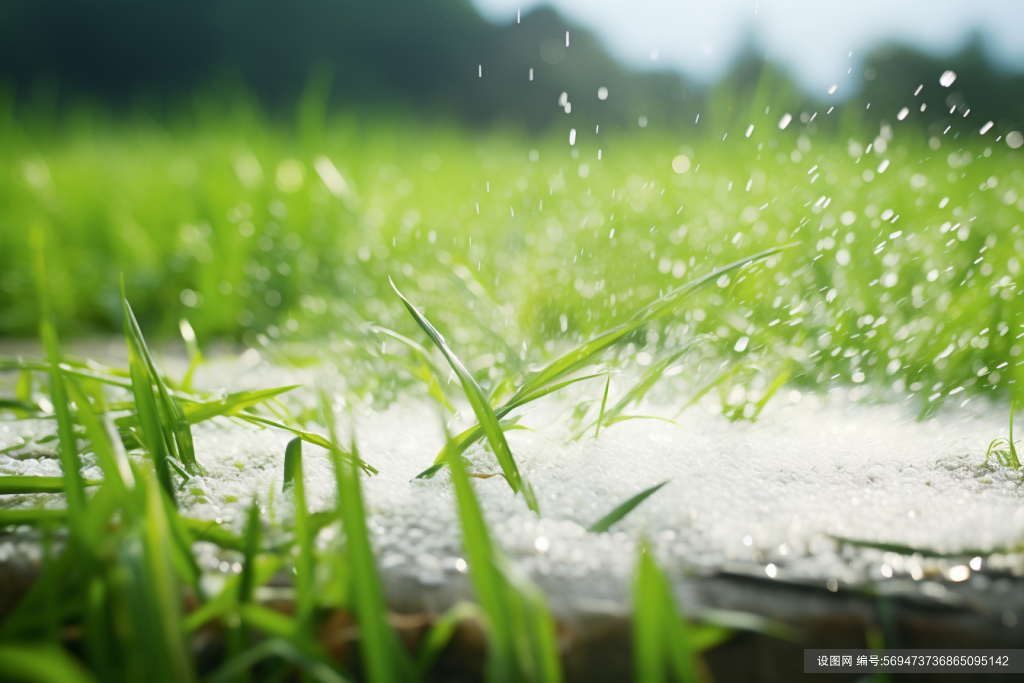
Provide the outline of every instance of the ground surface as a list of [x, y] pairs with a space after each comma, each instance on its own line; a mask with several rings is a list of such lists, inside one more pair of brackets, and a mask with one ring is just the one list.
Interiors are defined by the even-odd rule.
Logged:
[[[491, 529], [506, 551], [541, 584], [559, 585], [559, 602], [602, 600], [624, 611], [638, 540], [646, 536], [671, 571], [722, 570], [820, 585], [845, 586], [889, 579], [962, 578], [973, 553], [1014, 547], [1024, 532], [1021, 486], [1011, 470], [981, 467], [988, 441], [1006, 432], [1005, 417], [978, 402], [921, 421], [905, 406], [857, 404], [841, 391], [819, 397], [788, 390], [775, 398], [756, 423], [728, 422], [710, 401], [689, 408], [678, 417], [679, 426], [651, 420], [625, 421], [571, 443], [564, 440], [567, 404], [558, 399], [534, 405], [521, 420], [537, 432], [510, 431], [509, 440], [522, 469], [538, 493], [542, 514], [539, 520], [498, 476], [475, 483]], [[463, 583], [459, 528], [446, 475], [414, 482], [415, 475], [431, 464], [443, 442], [441, 419], [434, 406], [416, 405], [356, 412], [354, 422], [363, 457], [381, 471], [364, 482], [377, 557], [385, 573], [432, 586]], [[287, 433], [243, 427], [224, 421], [194, 427], [198, 458], [210, 474], [187, 482], [182, 502], [189, 513], [240, 528], [253, 495], [258, 495], [270, 524], [291, 517], [290, 497], [280, 491]], [[222, 361], [197, 376], [201, 382], [230, 377], [234, 388], [275, 385], [308, 379], [304, 373], [280, 369], [264, 362]], [[311, 509], [327, 509], [334, 503], [335, 485], [331, 464], [321, 449], [306, 445], [307, 495]], [[970, 555], [950, 560], [906, 557], [839, 547], [834, 536]], [[665, 480], [671, 482], [607, 533], [589, 534], [585, 528], [633, 494]], [[0, 455], [0, 472], [59, 476], [59, 462], [47, 452]], [[51, 428], [46, 421], [20, 421], [0, 425], [0, 449]], [[499, 472], [492, 455], [475, 445], [468, 453], [478, 473]], [[985, 568], [1020, 570], [1015, 556], [985, 557]], [[676, 418], [675, 406], [653, 403], [634, 412]], [[16, 505], [38, 505], [38, 497], [24, 496]], [[86, 467], [85, 475], [100, 478], [99, 468]], [[47, 505], [64, 504], [54, 495]], [[331, 528], [320, 540], [330, 542]]]

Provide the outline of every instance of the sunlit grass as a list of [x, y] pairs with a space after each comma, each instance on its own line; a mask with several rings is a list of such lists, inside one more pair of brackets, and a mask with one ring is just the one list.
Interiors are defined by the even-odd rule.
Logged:
[[[429, 629], [415, 657], [401, 644], [388, 621], [388, 608], [369, 536], [360, 478], [377, 472], [362, 463], [353, 433], [348, 451], [339, 446], [334, 400], [327, 388], [321, 388], [320, 424], [327, 436], [293, 427], [264, 415], [281, 413], [293, 423], [286, 405], [274, 412], [269, 405], [295, 386], [240, 392], [217, 399], [184, 390], [191, 382], [169, 380], [156, 366], [123, 292], [122, 301], [130, 369], [62, 359], [49, 300], [42, 296], [41, 330], [50, 362], [19, 358], [6, 363], [34, 386], [33, 373], [48, 374], [57, 429], [71, 436], [57, 439], [61, 461], [79, 477], [0, 477], [0, 495], [64, 493], [69, 508], [0, 510], [0, 526], [29, 525], [43, 530], [44, 564], [35, 584], [0, 625], [0, 642], [62, 643], [62, 624], [85, 624], [85, 664], [105, 680], [189, 681], [202, 674], [213, 680], [271, 680], [297, 669], [314, 680], [408, 681], [427, 676], [460, 621], [476, 619], [487, 635], [487, 680], [560, 682], [562, 669], [555, 625], [544, 597], [492, 540], [461, 455], [471, 441], [486, 437], [513, 490], [523, 493], [532, 511], [541, 514], [532, 490], [520, 473], [503, 432], [518, 426], [500, 419], [513, 410], [566, 387], [601, 376], [593, 372], [620, 340], [642, 325], [678, 313], [691, 294], [724, 273], [743, 272], [780, 252], [768, 249], [665, 293], [622, 323], [539, 368], [506, 378], [488, 397], [427, 318], [400, 294], [407, 311], [456, 372], [466, 399], [481, 424], [447, 441], [435, 467], [448, 465], [470, 573], [479, 606], [458, 602]], [[231, 419], [297, 433], [285, 449], [282, 491], [296, 506], [288, 541], [267, 543], [260, 500], [251, 501], [242, 535], [180, 514], [175, 499], [192, 476], [185, 464], [192, 446], [192, 424], [213, 419]], [[647, 598], [637, 593], [638, 629], [669, 629], [667, 653], [677, 674], [686, 677], [698, 663], [696, 653], [726, 638], [732, 626], [699, 626], [694, 633], [714, 635], [692, 647], [679, 645], [687, 627], [662, 606], [652, 613]], [[318, 635], [324, 609], [339, 603], [322, 595], [325, 572], [327, 584], [342, 583], [340, 604], [358, 621], [360, 657], [354, 673], [327, 652]], [[326, 447], [337, 477], [337, 509], [311, 515], [306, 508], [302, 441]], [[211, 594], [203, 584], [193, 545], [201, 540], [241, 554], [240, 569]], [[256, 600], [256, 590], [289, 565], [294, 577], [294, 612], [282, 612]], [[72, 676], [73, 660], [36, 661], [44, 649], [3, 650], [15, 670]], [[190, 636], [215, 623], [224, 631], [219, 654], [213, 661], [201, 661], [190, 647]], [[617, 419], [661, 377], [666, 364], [660, 361], [613, 407], [608, 420]], [[606, 531], [664, 484], [634, 495], [592, 526], [591, 532]], [[317, 532], [336, 521], [344, 533], [343, 547], [324, 553], [313, 543]], [[81, 480], [78, 437], [85, 437], [84, 453], [95, 452], [105, 479]], [[439, 369], [423, 346], [402, 336], [404, 346], [419, 353], [434, 377]], [[52, 554], [52, 534], [65, 523], [71, 533], [59, 555]], [[637, 577], [647, 587], [665, 584], [660, 574], [644, 568]], [[31, 392], [11, 410], [39, 414]], [[757, 618], [744, 616], [737, 628], [765, 630]], [[48, 274], [40, 259], [37, 268], [39, 286], [45, 292]], [[604, 387], [598, 426], [606, 414], [608, 374]], [[147, 455], [144, 464], [127, 460], [127, 450]], [[187, 378], [202, 360], [196, 348]], [[91, 392], [79, 388], [79, 380], [92, 383]], [[113, 402], [104, 391], [124, 394]], [[443, 396], [438, 402], [444, 411], [450, 404]], [[671, 363], [690, 346], [668, 357]], [[99, 489], [89, 498], [85, 486]], [[641, 656], [638, 671], [649, 665]], [[192, 453], [191, 469], [200, 471]]]
[[[964, 119], [945, 135], [898, 121], [870, 130], [843, 108], [779, 130], [784, 103], [754, 101], [729, 112], [705, 112], [706, 132], [676, 134], [665, 124], [629, 131], [581, 131], [573, 147], [560, 130], [537, 141], [503, 133], [464, 133], [440, 124], [365, 120], [351, 113], [336, 116], [319, 139], [301, 141], [247, 105], [232, 109], [199, 108], [162, 126], [141, 119], [126, 126], [94, 118], [88, 137], [74, 116], [46, 131], [16, 116], [5, 123], [11, 140], [0, 149], [0, 333], [29, 335], [37, 319], [24, 225], [39, 225], [47, 234], [54, 303], [71, 332], [114, 331], [120, 324], [116, 273], [124, 271], [142, 327], [166, 340], [187, 316], [201, 342], [225, 334], [281, 342], [328, 342], [332, 334], [372, 334], [374, 325], [408, 337], [415, 327], [387, 292], [389, 276], [419, 304], [435, 309], [434, 323], [450, 330], [464, 364], [486, 391], [496, 374], [511, 375], [613, 326], [665, 291], [750, 252], [796, 240], [802, 245], [772, 260], [761, 275], [721, 279], [678, 319], [646, 326], [629, 338], [622, 364], [704, 332], [712, 337], [704, 355], [748, 363], [748, 372], [730, 377], [730, 415], [751, 417], [764, 393], [782, 372], [798, 387], [877, 384], [923, 408], [984, 393], [1011, 394], [1019, 383], [1021, 215], [1024, 173], [1017, 169], [1020, 155]], [[387, 402], [395, 396], [377, 355], [350, 364], [359, 394]], [[338, 341], [319, 348], [351, 362], [351, 351]], [[429, 366], [405, 370], [433, 387]], [[684, 174], [672, 169], [680, 154], [690, 161]]]
[[[1017, 153], [964, 125], [946, 137], [895, 124], [869, 131], [849, 112], [835, 123], [778, 125], [779, 103], [754, 101], [736, 131], [707, 111], [708, 131], [688, 138], [659, 128], [578, 135], [575, 146], [559, 130], [540, 140], [340, 114], [317, 139], [299, 138], [248, 106], [164, 123], [69, 120], [49, 130], [4, 113], [9, 139], [0, 156], [0, 335], [40, 335], [45, 359], [0, 358], [0, 369], [18, 373], [0, 408], [7, 415], [55, 420], [55, 430], [33, 442], [56, 448], [64, 478], [0, 477], [0, 495], [65, 494], [66, 509], [0, 509], [0, 526], [32, 526], [42, 540], [45, 560], [36, 583], [0, 625], [0, 663], [29, 677], [88, 681], [70, 651], [102, 680], [278, 680], [297, 670], [312, 680], [402, 681], [426, 677], [461, 621], [475, 619], [487, 635], [487, 678], [496, 681], [559, 681], [560, 648], [545, 598], [492, 540], [474, 488], [463, 454], [475, 443], [486, 442], [503, 477], [538, 516], [542, 509], [506, 438], [528, 404], [570, 388], [586, 394], [567, 420], [564, 439], [594, 438], [624, 419], [657, 387], [681, 394], [680, 410], [714, 391], [726, 417], [753, 419], [784, 385], [821, 391], [846, 384], [855, 398], [911, 399], [923, 409], [985, 393], [1014, 394], [1019, 377], [1021, 216], [1024, 178]], [[318, 409], [285, 402], [290, 386], [213, 396], [192, 387], [201, 343], [233, 335], [285, 362], [344, 376], [343, 400], [374, 406], [421, 393], [445, 414], [476, 419], [446, 442], [422, 478], [448, 467], [476, 604], [460, 603], [438, 618], [414, 653], [394, 633], [367, 526], [360, 479], [378, 471], [339, 439], [332, 395]], [[191, 426], [211, 419], [291, 432], [281, 492], [295, 506], [294, 521], [274, 529], [254, 499], [243, 535], [181, 514], [174, 503], [198, 466]], [[692, 620], [678, 611], [670, 582], [642, 542], [634, 580], [635, 670], [639, 680], [698, 679], [702, 653], [739, 628], [779, 633], [753, 618], [720, 614]], [[70, 357], [60, 349], [61, 333], [123, 332], [129, 354], [126, 369]], [[312, 514], [305, 501], [303, 442], [327, 450], [336, 474], [337, 508]], [[241, 570], [210, 594], [192, 548], [200, 540], [241, 556]], [[334, 658], [317, 631], [339, 608], [358, 625], [358, 657]], [[181, 335], [191, 363], [183, 378], [170, 378], [157, 364], [145, 341]], [[256, 590], [281, 573], [294, 577], [294, 612], [258, 601]], [[606, 532], [665, 484], [658, 484], [610, 508], [589, 530]], [[191, 639], [209, 630], [222, 635], [210, 660], [197, 657]], [[989, 448], [1002, 465], [1020, 466], [1011, 436]], [[94, 453], [104, 479], [83, 480], [80, 455]], [[65, 626], [85, 626], [84, 646], [63, 649]], [[333, 523], [344, 539], [324, 550], [313, 540]]]
[[1009, 467], [1015, 470], [1019, 469], [1021, 465], [1016, 446], [1017, 442], [1014, 441], [1013, 428], [1013, 406], [1011, 406], [1009, 417], [1009, 434], [1007, 438], [996, 438], [988, 446], [986, 453], [985, 465], [988, 465], [989, 459], [994, 456], [999, 464], [1005, 467]]

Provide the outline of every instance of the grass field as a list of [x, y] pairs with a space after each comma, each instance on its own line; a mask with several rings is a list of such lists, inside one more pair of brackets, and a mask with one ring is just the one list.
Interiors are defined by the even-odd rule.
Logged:
[[697, 332], [713, 333], [719, 353], [760, 368], [770, 379], [784, 370], [806, 388], [865, 383], [892, 387], [892, 398], [916, 397], [923, 405], [956, 393], [1014, 389], [1021, 349], [1019, 288], [1024, 173], [1017, 168], [1018, 153], [968, 121], [931, 138], [909, 120], [867, 131], [853, 113], [833, 112], [822, 131], [797, 119], [780, 131], [781, 111], [752, 103], [748, 115], [707, 113], [691, 132], [674, 134], [655, 124], [612, 133], [579, 130], [570, 146], [569, 127], [536, 141], [508, 133], [464, 133], [451, 126], [356, 114], [325, 118], [307, 105], [291, 129], [266, 122], [254, 106], [198, 104], [162, 125], [142, 116], [115, 122], [87, 108], [62, 118], [4, 115], [0, 122], [7, 143], [0, 153], [0, 335], [31, 336], [38, 325], [25, 236], [36, 225], [46, 232], [55, 306], [68, 333], [107, 333], [120, 327], [117, 279], [124, 273], [143, 327], [159, 340], [176, 336], [179, 318], [188, 318], [202, 342], [251, 330], [284, 340], [326, 340], [352, 333], [351, 321], [372, 321], [407, 332], [412, 329], [386, 284], [390, 276], [451, 331], [468, 366], [506, 373], [550, 355], [554, 347], [605, 330], [663, 292], [744, 255], [789, 242], [800, 242], [757, 274], [721, 281], [683, 314], [634, 337], [628, 354], [641, 362]]
[[[41, 333], [47, 360], [0, 359], [18, 383], [0, 408], [12, 416], [45, 415], [58, 423], [54, 440], [65, 472], [75, 472], [82, 452], [98, 461], [105, 479], [1, 477], [0, 494], [65, 492], [68, 511], [0, 508], [0, 526], [31, 526], [47, 556], [36, 584], [0, 626], [0, 668], [35, 681], [116, 680], [283, 680], [299, 669], [312, 681], [424, 679], [459, 621], [475, 618], [486, 632], [489, 681], [561, 680], [554, 626], [542, 595], [509, 564], [489, 536], [460, 454], [474, 441], [486, 442], [510, 487], [536, 511], [535, 494], [504, 438], [511, 412], [580, 378], [621, 368], [642, 379], [627, 393], [586, 403], [595, 436], [660, 379], [691, 398], [715, 387], [728, 417], [751, 419], [782, 386], [817, 391], [849, 386], [854, 399], [910, 401], [921, 410], [982, 394], [1010, 399], [1019, 380], [1023, 182], [1018, 153], [972, 122], [933, 136], [906, 120], [868, 131], [854, 113], [800, 113], [783, 129], [783, 110], [756, 98], [743, 114], [722, 107], [683, 135], [655, 122], [626, 131], [559, 130], [540, 140], [500, 131], [474, 133], [406, 118], [343, 114], [327, 118], [307, 102], [291, 129], [270, 123], [251, 105], [194, 104], [162, 124], [141, 116], [114, 121], [87, 107], [56, 119], [7, 106], [0, 117], [0, 262], [0, 335], [13, 338]], [[361, 502], [358, 447], [336, 435], [332, 396], [300, 415], [274, 400], [282, 388], [218, 397], [164, 375], [145, 345], [175, 339], [181, 329], [189, 342], [235, 337], [344, 377], [344, 389], [363, 401], [393, 401], [411, 391], [456, 403], [477, 422], [447, 443], [430, 472], [448, 464], [477, 605], [459, 604], [424, 633], [416, 650], [401, 646], [388, 618]], [[293, 520], [269, 523], [255, 505], [241, 537], [179, 513], [176, 493], [197, 471], [190, 426], [214, 416], [294, 431], [281, 492], [296, 505]], [[701, 653], [730, 635], [721, 624], [691, 622], [670, 609], [669, 586], [641, 541], [634, 592], [635, 670], [639, 680], [699, 680]], [[313, 515], [305, 509], [301, 441], [326, 448], [337, 472], [338, 509]], [[125, 333], [128, 368], [79, 363], [60, 352], [59, 336]], [[237, 555], [237, 568], [216, 593], [207, 591], [191, 548], [201, 538]], [[359, 654], [333, 659], [316, 636], [338, 609], [360, 624]], [[256, 589], [280, 571], [293, 572], [292, 612], [275, 611], [255, 599]], [[607, 504], [609, 513], [590, 531], [601, 534], [656, 489]], [[317, 531], [337, 522], [347, 540], [325, 548], [312, 543]], [[703, 343], [696, 361], [673, 371], [691, 340]], [[729, 624], [765, 630], [769, 625], [735, 614]], [[196, 649], [200, 632], [213, 640], [209, 650]]]

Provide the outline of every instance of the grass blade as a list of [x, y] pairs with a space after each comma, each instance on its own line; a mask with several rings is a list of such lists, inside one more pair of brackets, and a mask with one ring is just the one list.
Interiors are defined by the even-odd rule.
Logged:
[[4, 409], [13, 411], [18, 419], [23, 419], [27, 417], [31, 414], [35, 414], [41, 411], [38, 406], [29, 402], [18, 400], [4, 399], [0, 399], [0, 409]]
[[117, 647], [111, 627], [109, 596], [106, 578], [102, 573], [97, 572], [89, 579], [86, 589], [85, 606], [82, 624], [84, 631], [84, 650], [91, 668], [103, 681], [111, 681], [120, 678], [115, 672], [117, 659], [115, 654]]
[[[602, 423], [606, 426], [613, 424], [622, 413], [632, 405], [639, 404], [654, 385], [671, 365], [695, 347], [709, 340], [709, 335], [699, 335], [665, 358], [651, 366], [634, 386], [612, 407], [605, 411]], [[582, 429], [573, 436], [574, 440], [579, 439], [590, 427]]]
[[459, 624], [464, 621], [471, 619], [481, 620], [482, 614], [479, 606], [473, 603], [461, 601], [455, 604], [447, 610], [434, 622], [419, 649], [417, 657], [417, 665], [420, 677], [425, 679], [439, 656], [449, 642]]
[[[732, 610], [709, 609], [700, 612], [699, 617], [702, 628], [707, 627], [708, 631], [699, 635], [695, 632], [694, 649], [702, 652], [712, 648], [735, 631], [747, 631], [757, 633], [792, 642], [800, 642], [803, 638], [802, 632], [786, 623], [772, 620], [752, 613]], [[714, 629], [726, 632], [715, 635]]]
[[119, 496], [124, 495], [127, 489], [134, 487], [134, 477], [132, 473], [130, 463], [124, 450], [122, 442], [116, 436], [116, 432], [106, 416], [102, 418], [98, 417], [84, 392], [74, 379], [68, 381], [68, 389], [78, 408], [77, 419], [84, 427], [107, 481], [111, 481]]
[[[230, 394], [221, 399], [210, 401], [196, 401], [182, 406], [182, 412], [189, 425], [197, 424], [215, 417], [226, 416], [231, 416], [299, 387], [301, 385], [293, 385], [282, 387], [252, 391], [246, 391]], [[114, 421], [121, 430], [141, 425], [138, 414], [123, 416]]]
[[[260, 508], [258, 500], [254, 497], [248, 511], [245, 531], [242, 569], [237, 586], [236, 603], [238, 609], [242, 609], [253, 603], [253, 597], [256, 585], [257, 558], [260, 548], [261, 529], [260, 524]], [[228, 630], [227, 637], [227, 656], [229, 660], [242, 653], [250, 639], [249, 627], [244, 623], [239, 623]], [[239, 678], [240, 683], [250, 679], [244, 675]]]
[[633, 618], [634, 668], [635, 680], [654, 683], [666, 680], [669, 668], [680, 683], [697, 683], [698, 679], [688, 624], [677, 615], [675, 601], [666, 578], [655, 562], [647, 543], [642, 543], [634, 578], [633, 595]]
[[[484, 430], [478, 425], [466, 430], [450, 439], [435, 458], [435, 466], [439, 466], [449, 457], [460, 455], [471, 445], [484, 436]], [[495, 410], [495, 414], [500, 420], [506, 416], [515, 409], [575, 383], [601, 376], [601, 372], [576, 378], [546, 387], [530, 395], [524, 396]], [[514, 422], [510, 421], [504, 421], [499, 423], [504, 431], [511, 429]], [[428, 473], [436, 472], [439, 467], [432, 467], [415, 478], [422, 478]]]
[[95, 683], [95, 679], [72, 657], [59, 647], [52, 645], [24, 645], [6, 644], [0, 646], [0, 669], [3, 673], [4, 678], [32, 683]]
[[[0, 476], [0, 495], [25, 494], [60, 493], [64, 492], [67, 484], [65, 477], [33, 476], [19, 475], [15, 476]], [[84, 479], [82, 483], [84, 487], [90, 487], [102, 485], [104, 481]]]
[[610, 418], [606, 418], [604, 421], [606, 428], [618, 423], [638, 419], [643, 419], [656, 420], [668, 423], [685, 430], [685, 428], [677, 422], [671, 419], [658, 416], [642, 415], [630, 414], [632, 415], [620, 415]]
[[[255, 424], [281, 429], [293, 433], [303, 441], [319, 446], [329, 451], [337, 450], [348, 460], [351, 456], [322, 436], [313, 432], [304, 431], [267, 418], [242, 413], [237, 415], [239, 419]], [[359, 459], [358, 467], [368, 474], [377, 474], [379, 470]]]
[[510, 681], [520, 678], [509, 614], [501, 579], [494, 565], [494, 549], [484, 520], [461, 458], [452, 458], [447, 461], [456, 495], [456, 500], [463, 536], [463, 545], [469, 564], [471, 577], [478, 601], [488, 617], [489, 647], [489, 656], [508, 664]]
[[283, 473], [282, 490], [287, 491], [295, 485], [296, 475], [297, 470], [301, 477], [302, 457], [301, 438], [296, 437], [287, 443], [283, 468]]
[[244, 538], [244, 558], [238, 595], [239, 604], [252, 603], [255, 586], [255, 574], [256, 558], [260, 549], [261, 528], [260, 523], [260, 506], [255, 497], [248, 511], [246, 527]]
[[753, 420], [757, 418], [767, 403], [784, 384], [788, 380], [792, 373], [789, 362], [787, 362], [783, 368], [768, 387], [765, 391], [764, 395], [755, 403], [755, 409], [749, 419]]
[[622, 519], [634, 509], [656, 492], [670, 482], [668, 480], [647, 489], [637, 494], [621, 504], [588, 528], [588, 532], [597, 533], [608, 531], [610, 527]]
[[195, 678], [182, 626], [180, 589], [171, 557], [171, 528], [165, 512], [162, 490], [150, 475], [140, 470], [136, 475], [141, 482], [140, 490], [141, 514], [135, 522], [122, 546], [119, 559], [122, 585], [126, 604], [132, 625], [132, 634], [144, 656], [140, 658], [147, 673], [146, 680], [170, 683], [187, 683]]
[[[235, 575], [227, 578], [221, 591], [201, 606], [188, 614], [183, 619], [183, 628], [187, 634], [191, 634], [204, 625], [215, 619], [227, 617], [240, 609], [237, 600], [241, 575]], [[258, 586], [265, 584], [284, 567], [284, 559], [282, 555], [268, 554], [257, 559], [254, 575], [254, 583]]]
[[65, 521], [68, 517], [68, 509], [0, 509], [0, 527], [28, 525], [37, 525], [59, 521]]
[[531, 486], [521, 476], [505, 437], [498, 418], [490, 405], [486, 396], [471, 374], [449, 348], [443, 337], [423, 315], [406, 299], [392, 282], [392, 286], [410, 314], [444, 356], [458, 377], [480, 425], [501, 467], [506, 479], [515, 493], [522, 493], [529, 508], [539, 514], [539, 507]]
[[[413, 674], [413, 667], [399, 645], [396, 635], [387, 622], [387, 608], [368, 535], [358, 470], [359, 454], [353, 435], [350, 458], [343, 458], [341, 449], [331, 448], [337, 481], [340, 519], [346, 534], [346, 550], [352, 577], [354, 605], [361, 631], [360, 648], [366, 663], [370, 683], [389, 683], [393, 681], [406, 680]], [[322, 402], [325, 419], [328, 423], [332, 443], [337, 443], [331, 404], [324, 393]]]
[[593, 359], [624, 337], [647, 323], [658, 320], [672, 313], [694, 292], [725, 274], [763, 260], [794, 245], [791, 244], [769, 249], [739, 260], [705, 275], [669, 292], [640, 309], [626, 322], [601, 334], [551, 362], [544, 368], [531, 376], [520, 388], [513, 399], [532, 393], [561, 377], [594, 362]]
[[456, 502], [463, 533], [463, 546], [469, 561], [471, 579], [480, 604], [487, 616], [486, 624], [489, 635], [489, 650], [488, 669], [493, 680], [557, 683], [561, 681], [561, 672], [557, 654], [553, 623], [540, 592], [517, 573], [493, 544], [461, 458], [448, 460], [456, 495]]
[[190, 364], [184, 377], [179, 385], [182, 390], [188, 392], [192, 391], [192, 383], [195, 371], [203, 361], [203, 356], [199, 348], [194, 330], [187, 319], [183, 318], [179, 321], [179, 329], [190, 359]]
[[71, 416], [70, 403], [60, 366], [60, 350], [46, 277], [42, 231], [36, 230], [33, 234], [34, 262], [40, 305], [40, 333], [49, 364], [51, 401], [58, 421], [59, 453], [61, 465], [64, 472], [64, 484], [73, 527], [77, 525], [85, 506], [85, 497], [73, 421]]
[[398, 362], [413, 376], [420, 380], [427, 386], [428, 394], [451, 412], [455, 412], [455, 408], [450, 403], [444, 395], [439, 379], [442, 373], [427, 350], [420, 344], [392, 330], [375, 325], [369, 325], [369, 331], [377, 333], [395, 340], [413, 350], [420, 359], [419, 366], [391, 354], [383, 354], [394, 362]]
[[[131, 389], [130, 382], [96, 373], [88, 370], [78, 369], [65, 357], [62, 361], [62, 372], [65, 376], [69, 376], [96, 381], [113, 386], [117, 386], [126, 389]], [[35, 360], [26, 360], [0, 356], [0, 370], [19, 370], [23, 372], [49, 372], [49, 366], [46, 362]]]
[[288, 641], [280, 638], [272, 638], [261, 642], [249, 649], [224, 663], [208, 676], [207, 683], [233, 683], [238, 680], [259, 663], [271, 658], [282, 659], [300, 668], [309, 679], [323, 683], [350, 683], [347, 679], [324, 662], [310, 657]]
[[14, 408], [16, 415], [19, 419], [26, 417], [29, 413], [33, 413], [39, 410], [38, 406], [34, 404], [33, 399], [34, 380], [31, 371], [27, 370], [20, 370], [18, 378], [15, 388], [15, 396], [17, 400], [11, 403], [21, 404], [22, 408]]
[[166, 448], [169, 455], [177, 457], [189, 474], [195, 475], [204, 473], [196, 460], [190, 427], [181, 405], [169, 392], [157, 370], [125, 293], [124, 279], [122, 275], [121, 284], [122, 306], [125, 330], [130, 352], [129, 358], [136, 358], [131, 371], [133, 391], [135, 391], [136, 377], [141, 381], [145, 374], [146, 388], [152, 393], [152, 387], [156, 386], [156, 395], [155, 402], [159, 410], [158, 414], [166, 439]]
[[295, 510], [294, 532], [299, 551], [295, 564], [296, 576], [295, 582], [297, 597], [297, 619], [301, 629], [310, 629], [315, 603], [315, 596], [313, 592], [313, 580], [315, 556], [313, 550], [313, 539], [310, 532], [309, 517], [306, 502], [302, 455], [302, 442], [299, 437], [288, 442], [285, 458], [283, 489], [292, 490]]
[[677, 416], [690, 407], [697, 404], [703, 397], [713, 389], [720, 387], [723, 383], [740, 373], [750, 369], [750, 365], [745, 362], [741, 362], [724, 370], [695, 392], [683, 407], [679, 411]]
[[609, 372], [607, 376], [598, 418], [596, 422], [594, 438], [597, 439], [599, 435], [599, 432], [604, 415], [609, 391], [611, 374]]
[[183, 413], [189, 424], [196, 424], [220, 416], [230, 416], [272, 399], [297, 388], [302, 385], [292, 385], [260, 390], [239, 392], [230, 394], [219, 400], [211, 401], [190, 403], [183, 406]]
[[145, 440], [144, 444], [152, 460], [157, 479], [172, 501], [177, 501], [170, 462], [171, 457], [162, 427], [156, 400], [148, 372], [134, 344], [129, 340], [129, 364], [132, 380], [131, 386], [135, 399], [137, 412], [142, 434]]

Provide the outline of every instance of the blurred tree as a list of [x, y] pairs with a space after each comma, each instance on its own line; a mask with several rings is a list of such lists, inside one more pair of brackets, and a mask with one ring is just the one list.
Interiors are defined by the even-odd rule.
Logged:
[[[924, 123], [938, 133], [955, 120], [968, 116], [980, 126], [989, 120], [994, 120], [997, 135], [1024, 123], [1024, 74], [1008, 72], [996, 66], [986, 53], [982, 36], [976, 34], [960, 51], [949, 56], [932, 56], [898, 45], [885, 45], [875, 50], [866, 61], [864, 72], [865, 86], [853, 102], [869, 119], [895, 121], [902, 108], [908, 107], [907, 121]], [[956, 78], [950, 87], [941, 86], [938, 79], [948, 69], [956, 73]], [[926, 111], [921, 112], [921, 104], [927, 105]], [[923, 85], [918, 96], [913, 94]]]
[[[0, 75], [13, 80], [22, 92], [41, 81], [59, 84], [63, 98], [86, 95], [123, 105], [144, 92], [164, 98], [185, 94], [196, 87], [238, 77], [272, 110], [292, 110], [312, 70], [329, 79], [331, 103], [381, 102], [430, 109], [440, 114], [455, 114], [470, 122], [513, 121], [534, 130], [545, 126], [565, 110], [558, 103], [561, 92], [568, 92], [576, 120], [636, 121], [634, 108], [660, 102], [683, 104], [696, 94], [675, 74], [633, 74], [619, 66], [590, 34], [568, 25], [552, 10], [540, 9], [523, 16], [522, 23], [496, 27], [482, 19], [466, 0], [382, 0], [366, 3], [332, 0], [186, 0], [175, 2], [124, 0], [8, 0], [0, 5]], [[613, 96], [599, 104], [598, 87], [607, 87]], [[571, 46], [564, 48], [566, 30], [571, 32]]]
[[[319, 106], [367, 103], [403, 107], [478, 124], [509, 123], [536, 131], [558, 121], [571, 125], [635, 125], [641, 114], [662, 125], [688, 125], [715, 98], [672, 71], [633, 73], [613, 60], [593, 35], [569, 24], [550, 8], [539, 8], [523, 16], [521, 24], [493, 25], [484, 20], [467, 0], [377, 0], [368, 3], [345, 0], [6, 0], [0, 4], [0, 80], [12, 80], [22, 95], [31, 91], [42, 106], [85, 96], [120, 105], [145, 100], [152, 108], [201, 88], [236, 84], [255, 93], [270, 111], [291, 113], [312, 73], [319, 80]], [[863, 92], [853, 100], [869, 119], [893, 119], [902, 107], [927, 102], [931, 112], [914, 120], [935, 126], [942, 110], [972, 108], [972, 115], [1005, 121], [1004, 127], [1024, 121], [1023, 76], [1001, 72], [986, 57], [979, 37], [956, 56], [937, 58], [899, 47], [882, 47], [867, 59]], [[751, 35], [718, 93], [741, 100], [757, 88], [763, 64]], [[805, 99], [787, 76], [773, 81], [796, 107]], [[937, 78], [948, 68], [960, 74], [952, 90], [939, 87]], [[316, 125], [316, 108], [303, 111], [302, 126]], [[572, 108], [568, 119], [559, 100], [564, 91]], [[927, 85], [920, 99], [911, 94], [920, 83]], [[596, 93], [606, 87], [609, 97], [601, 102]]]

